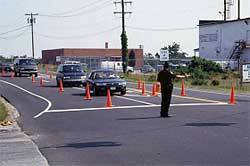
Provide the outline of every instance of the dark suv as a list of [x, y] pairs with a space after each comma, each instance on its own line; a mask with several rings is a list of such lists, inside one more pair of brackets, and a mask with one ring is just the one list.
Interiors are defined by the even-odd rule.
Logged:
[[14, 68], [15, 76], [21, 76], [22, 74], [26, 74], [30, 75], [34, 74], [37, 78], [38, 74], [38, 68], [36, 63], [34, 59], [30, 58], [17, 58], [16, 60], [15, 58], [14, 64]]
[[63, 85], [67, 84], [68, 85], [73, 85], [80, 86], [86, 84], [85, 79], [86, 79], [86, 75], [81, 64], [60, 64], [58, 67], [57, 73], [56, 76], [57, 86], [61, 85], [60, 84], [60, 80], [62, 80]]

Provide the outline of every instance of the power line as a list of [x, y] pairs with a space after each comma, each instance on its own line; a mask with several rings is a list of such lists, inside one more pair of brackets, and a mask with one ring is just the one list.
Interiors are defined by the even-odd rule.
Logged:
[[88, 13], [97, 11], [101, 11], [99, 10], [102, 9], [110, 5], [111, 4], [113, 4], [109, 1], [106, 1], [102, 3], [97, 6], [94, 7], [96, 8], [88, 9], [88, 10], [73, 14], [67, 15], [54, 15], [40, 14], [38, 15], [45, 17], [59, 18], [63, 18], [72, 17], [78, 16]]
[[0, 35], [4, 35], [10, 33], [18, 31], [25, 28], [29, 27], [29, 25], [25, 25], [27, 26], [23, 26], [12, 30], [6, 32], [0, 33]]
[[27, 34], [26, 32], [29, 30], [28, 28], [26, 29], [20, 33], [12, 36], [2, 37], [0, 37], [0, 39], [7, 40], [11, 40], [16, 39]]
[[117, 26], [106, 30], [95, 33], [92, 33], [84, 35], [70, 36], [57, 36], [47, 35], [35, 32], [35, 34], [36, 34], [42, 37], [53, 39], [59, 39], [57, 40], [66, 39], [78, 39], [90, 37], [99, 35], [105, 33], [112, 31], [113, 31], [119, 28], [119, 26]]
[[78, 8], [67, 11], [64, 12], [51, 14], [53, 16], [63, 15], [77, 12], [78, 11], [91, 6], [96, 4], [97, 3], [101, 2], [102, 1], [104, 0], [97, 0], [93, 2], [86, 5], [84, 5]]
[[130, 26], [126, 26], [127, 28], [141, 31], [154, 31], [158, 32], [163, 31], [167, 32], [178, 31], [191, 30], [198, 29], [198, 27], [196, 26], [192, 27], [178, 28], [171, 28], [161, 29], [147, 28], [138, 27]]

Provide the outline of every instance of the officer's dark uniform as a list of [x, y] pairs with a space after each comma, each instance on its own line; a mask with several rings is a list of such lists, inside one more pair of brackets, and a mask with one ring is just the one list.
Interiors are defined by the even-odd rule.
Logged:
[[161, 117], [167, 117], [169, 116], [168, 111], [169, 113], [169, 108], [171, 100], [171, 98], [173, 87], [173, 79], [177, 78], [175, 74], [173, 74], [167, 70], [168, 66], [169, 65], [164, 65], [164, 69], [163, 70], [159, 72], [157, 80], [159, 83], [160, 81], [161, 87], [162, 100], [161, 105], [161, 113], [160, 111]]

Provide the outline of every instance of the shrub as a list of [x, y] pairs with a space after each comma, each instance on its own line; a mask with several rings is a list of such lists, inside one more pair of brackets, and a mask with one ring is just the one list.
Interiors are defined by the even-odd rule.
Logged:
[[192, 79], [191, 85], [196, 85], [200, 86], [203, 85], [207, 85], [207, 82], [209, 81], [202, 79], [194, 79], [193, 81]]
[[216, 86], [218, 86], [220, 83], [220, 81], [218, 80], [212, 80], [211, 85]]

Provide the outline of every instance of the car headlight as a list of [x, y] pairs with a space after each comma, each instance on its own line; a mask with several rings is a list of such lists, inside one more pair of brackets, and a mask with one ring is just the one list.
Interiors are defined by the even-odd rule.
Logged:
[[96, 86], [106, 86], [108, 84], [104, 83], [96, 83]]
[[71, 77], [68, 76], [64, 77], [64, 79], [71, 79], [69, 78]]
[[86, 76], [81, 76], [81, 79], [86, 79]]
[[38, 70], [37, 66], [36, 68], [35, 66], [34, 70]]
[[124, 86], [126, 86], [126, 82], [120, 82], [119, 85]]
[[24, 68], [20, 68], [20, 70], [24, 70]]

